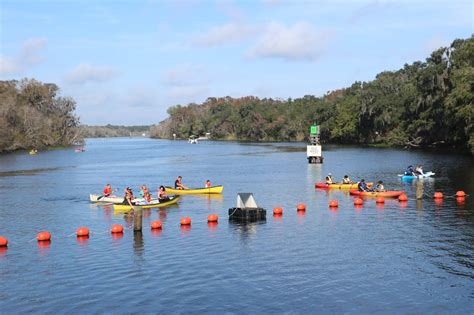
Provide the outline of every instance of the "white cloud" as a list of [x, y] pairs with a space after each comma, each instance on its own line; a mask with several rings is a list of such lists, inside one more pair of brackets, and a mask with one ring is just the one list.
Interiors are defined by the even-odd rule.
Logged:
[[46, 59], [39, 54], [44, 50], [47, 40], [44, 38], [32, 38], [24, 41], [20, 51], [17, 56], [11, 57], [4, 56], [0, 55], [0, 76], [10, 76], [20, 74], [32, 67], [44, 61]]
[[181, 64], [167, 70], [163, 75], [161, 80], [167, 89], [166, 95], [175, 102], [185, 103], [194, 102], [204, 97], [208, 93], [210, 80], [208, 78], [205, 67], [201, 65], [187, 64]]
[[75, 68], [67, 74], [65, 78], [66, 82], [73, 84], [83, 84], [87, 82], [101, 82], [109, 80], [117, 76], [119, 73], [115, 68], [108, 66], [104, 66], [94, 65], [86, 63], [82, 63]]
[[167, 70], [162, 76], [161, 80], [163, 84], [170, 86], [181, 86], [192, 85], [202, 83], [208, 81], [207, 77], [205, 73], [205, 69], [203, 65], [187, 64], [181, 64]]
[[248, 56], [258, 58], [280, 58], [288, 60], [301, 60], [312, 61], [319, 57], [329, 41], [330, 33], [316, 30], [311, 23], [304, 22], [300, 22], [290, 26], [286, 26], [272, 21], [266, 28], [254, 47], [249, 50]]
[[214, 27], [202, 34], [196, 36], [193, 43], [199, 46], [208, 47], [218, 46], [231, 43], [236, 43], [244, 40], [248, 38], [256, 33], [256, 29], [254, 27], [248, 26], [242, 23], [233, 22], [230, 23]]

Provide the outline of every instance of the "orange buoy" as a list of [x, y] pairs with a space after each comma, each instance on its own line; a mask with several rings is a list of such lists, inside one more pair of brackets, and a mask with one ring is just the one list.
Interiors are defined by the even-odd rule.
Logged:
[[283, 209], [281, 207], [277, 207], [273, 209], [273, 214], [276, 215], [281, 215], [283, 213]]
[[354, 205], [363, 205], [363, 200], [361, 198], [358, 198], [354, 199]]
[[208, 217], [208, 222], [218, 222], [218, 215], [216, 214], [210, 214]]
[[111, 233], [123, 233], [123, 226], [120, 224], [113, 224], [111, 228]]
[[151, 222], [151, 229], [162, 229], [162, 222], [159, 220]]
[[382, 197], [377, 197], [376, 202], [377, 203], [384, 203], [385, 201], [386, 200]]
[[51, 239], [51, 233], [49, 232], [39, 232], [37, 235], [37, 240], [40, 241], [50, 241]]
[[408, 198], [406, 194], [401, 194], [398, 198], [399, 201], [401, 202], [405, 202], [409, 199]]
[[7, 247], [8, 245], [8, 239], [6, 237], [0, 236], [0, 247]]
[[191, 218], [189, 217], [183, 217], [182, 219], [181, 217], [180, 224], [183, 225], [191, 225]]
[[78, 237], [85, 236], [89, 236], [89, 229], [86, 227], [81, 227], [76, 230], [76, 234]]
[[297, 210], [300, 211], [305, 211], [306, 209], [306, 207], [304, 203], [299, 203], [297, 206]]
[[334, 208], [338, 207], [338, 201], [336, 200], [331, 200], [329, 203], [329, 207]]
[[434, 198], [437, 199], [441, 199], [443, 198], [443, 194], [440, 192], [435, 192], [434, 194]]
[[464, 191], [457, 191], [456, 193], [456, 197], [465, 197], [465, 195], [466, 195]]

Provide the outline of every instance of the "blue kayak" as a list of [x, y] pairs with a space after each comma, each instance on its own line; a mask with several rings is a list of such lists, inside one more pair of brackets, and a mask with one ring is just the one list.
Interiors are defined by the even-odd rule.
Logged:
[[435, 175], [435, 173], [430, 171], [423, 174], [415, 176], [411, 175], [410, 175], [399, 174], [397, 175], [403, 179], [410, 179], [425, 178], [430, 177], [434, 175]]

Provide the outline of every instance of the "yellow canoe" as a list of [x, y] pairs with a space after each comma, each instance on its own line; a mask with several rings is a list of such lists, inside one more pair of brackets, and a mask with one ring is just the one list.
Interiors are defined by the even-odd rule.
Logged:
[[[353, 189], [357, 189], [358, 187], [358, 183], [348, 184], [334, 183], [336, 184], [328, 184], [321, 182], [315, 184], [315, 188], [326, 189], [348, 189], [346, 190]], [[372, 182], [368, 182], [366, 183], [367, 187], [372, 187], [373, 185], [373, 183]]]
[[[153, 200], [149, 203], [138, 203], [132, 207], [136, 208], [145, 208], [143, 209], [152, 208], [159, 208], [167, 206], [174, 204], [176, 204], [180, 198], [180, 196], [170, 196], [170, 201], [160, 202], [157, 200]], [[115, 211], [125, 211], [132, 210], [132, 208], [130, 205], [118, 204], [114, 204], [113, 206]]]
[[167, 193], [172, 194], [180, 195], [187, 194], [221, 194], [224, 188], [221, 184], [220, 186], [213, 186], [209, 188], [200, 188], [180, 189], [176, 189], [172, 187], [165, 187]]

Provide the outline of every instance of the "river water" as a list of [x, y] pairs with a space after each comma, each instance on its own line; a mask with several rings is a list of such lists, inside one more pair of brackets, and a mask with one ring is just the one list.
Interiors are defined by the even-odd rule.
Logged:
[[[335, 146], [324, 146], [325, 162], [321, 165], [308, 165], [305, 156], [305, 143], [266, 143], [204, 142], [194, 145], [181, 141], [154, 140], [142, 138], [89, 139], [83, 153], [75, 153], [73, 149], [53, 150], [31, 156], [23, 152], [0, 156], [0, 184], [2, 195], [0, 210], [0, 235], [9, 238], [9, 248], [0, 249], [0, 313], [210, 313], [317, 313], [472, 313], [474, 305], [474, 160], [471, 156], [443, 153]], [[192, 187], [202, 187], [206, 179], [225, 186], [222, 196], [183, 196], [178, 206], [144, 211], [143, 234], [135, 234], [131, 228], [133, 223], [110, 206], [97, 206], [88, 202], [89, 193], [99, 193], [108, 181], [121, 194], [125, 186], [149, 185], [154, 193], [160, 184], [172, 185], [177, 175], [182, 175], [184, 183]], [[387, 199], [384, 205], [377, 205], [373, 199], [367, 199], [361, 209], [354, 208], [352, 197], [341, 191], [315, 190], [314, 183], [322, 180], [329, 171], [337, 180], [348, 174], [352, 179], [383, 180], [387, 189], [405, 190], [409, 198], [407, 204]], [[267, 209], [267, 220], [259, 223], [237, 224], [228, 221], [228, 209], [235, 206], [237, 192], [252, 192], [258, 205]], [[435, 178], [403, 182], [397, 176], [408, 164], [423, 164], [424, 170], [436, 172]], [[86, 226], [93, 232], [88, 240], [78, 240], [75, 235], [76, 228]], [[34, 239], [39, 231], [50, 231], [53, 237], [50, 244], [39, 243]], [[108, 230], [117, 222], [127, 227], [122, 236], [112, 236]], [[160, 219], [163, 223], [163, 231], [150, 231], [150, 222]], [[190, 216], [193, 224], [187, 229], [180, 227], [179, 222], [182, 216]], [[460, 189], [471, 195], [462, 202], [452, 196]], [[206, 217], [212, 213], [219, 214], [219, 224], [209, 225]], [[271, 210], [279, 205], [284, 210], [282, 217], [274, 217]], [[435, 202], [432, 197], [436, 190], [447, 196], [440, 202]], [[328, 201], [338, 199], [338, 209], [328, 209]], [[296, 212], [297, 203], [306, 203], [307, 212]], [[416, 189], [423, 190], [424, 199], [415, 201]]]

